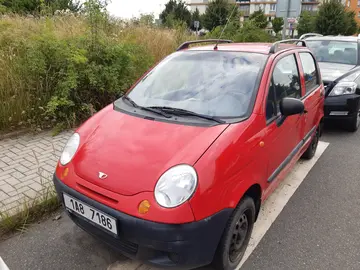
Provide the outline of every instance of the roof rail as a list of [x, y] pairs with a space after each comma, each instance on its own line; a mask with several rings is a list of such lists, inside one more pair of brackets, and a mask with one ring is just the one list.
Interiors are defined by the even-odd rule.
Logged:
[[272, 44], [271, 48], [270, 49], [269, 53], [276, 53], [278, 49], [279, 45], [280, 44], [285, 43], [292, 42], [296, 43], [294, 42], [302, 43], [302, 46], [305, 47], [306, 47], [306, 44], [304, 40], [298, 39], [286, 39], [288, 40], [284, 40], [278, 41]]
[[204, 40], [199, 40], [189, 41], [185, 42], [178, 47], [176, 51], [178, 51], [189, 48], [189, 46], [193, 44], [204, 43], [212, 42], [225, 43], [233, 43], [233, 41], [232, 40], [212, 39], [206, 39]]
[[307, 38], [308, 37], [317, 36], [322, 37], [323, 35], [322, 34], [314, 33], [307, 33], [302, 35], [298, 38], [302, 40], [303, 39]]

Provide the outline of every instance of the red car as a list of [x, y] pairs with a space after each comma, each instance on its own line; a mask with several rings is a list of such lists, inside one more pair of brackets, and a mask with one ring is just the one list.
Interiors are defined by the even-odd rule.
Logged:
[[322, 129], [324, 100], [324, 88], [318, 66], [311, 52], [302, 41], [291, 40], [268, 44], [237, 44], [220, 39], [216, 45], [189, 46], [200, 41], [185, 43], [149, 71], [122, 97], [96, 114], [83, 124], [69, 140], [61, 156], [53, 179], [59, 196], [72, 220], [87, 232], [99, 238], [128, 256], [155, 266], [183, 268], [194, 268], [213, 263], [217, 269], [231, 270], [236, 268], [243, 256], [261, 205], [300, 157], [313, 158]]

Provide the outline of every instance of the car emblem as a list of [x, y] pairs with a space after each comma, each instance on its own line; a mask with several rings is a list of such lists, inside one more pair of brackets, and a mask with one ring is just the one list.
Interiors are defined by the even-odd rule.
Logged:
[[99, 172], [99, 176], [97, 176], [101, 179], [105, 179], [109, 176], [108, 175], [102, 172]]

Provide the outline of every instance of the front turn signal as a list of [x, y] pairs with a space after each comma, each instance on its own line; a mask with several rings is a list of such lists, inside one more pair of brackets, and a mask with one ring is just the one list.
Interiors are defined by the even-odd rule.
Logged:
[[139, 204], [138, 211], [141, 214], [145, 214], [149, 211], [150, 207], [150, 202], [148, 200], [144, 200]]

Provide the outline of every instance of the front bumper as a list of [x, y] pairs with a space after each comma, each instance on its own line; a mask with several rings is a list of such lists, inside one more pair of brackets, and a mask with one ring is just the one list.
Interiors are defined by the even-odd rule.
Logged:
[[141, 219], [119, 212], [81, 194], [63, 183], [54, 175], [53, 180], [59, 199], [63, 202], [63, 192], [64, 192], [116, 218], [118, 224], [119, 232], [117, 237], [92, 224], [81, 217], [68, 211], [67, 212], [70, 217], [79, 227], [113, 247], [128, 257], [139, 260], [158, 267], [169, 267], [184, 268], [188, 269], [200, 267], [211, 263], [226, 224], [232, 212], [232, 209], [225, 209], [212, 216], [200, 221], [184, 224], [171, 224], [157, 223]]
[[360, 95], [354, 94], [350, 95], [332, 96], [330, 96], [326, 97], [324, 107], [325, 120], [347, 120], [353, 118], [359, 110]]

